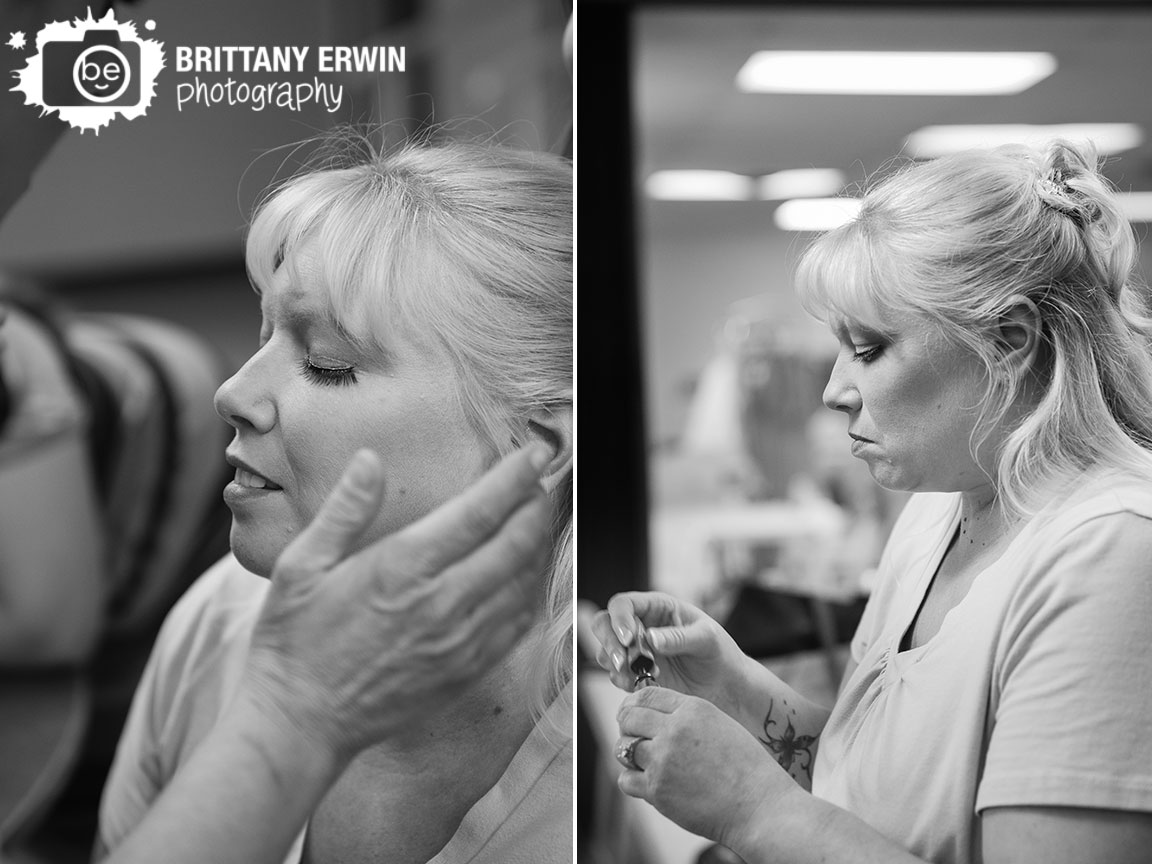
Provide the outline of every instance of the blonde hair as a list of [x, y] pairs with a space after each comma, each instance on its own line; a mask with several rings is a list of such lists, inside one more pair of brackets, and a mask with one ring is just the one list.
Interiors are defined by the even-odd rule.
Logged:
[[[570, 160], [546, 153], [517, 150], [492, 144], [409, 144], [381, 153], [364, 138], [340, 133], [336, 142], [323, 141], [323, 163], [310, 166], [275, 189], [259, 205], [248, 234], [246, 260], [252, 283], [265, 286], [290, 251], [306, 240], [318, 263], [329, 313], [353, 342], [384, 352], [394, 328], [445, 352], [455, 367], [462, 406], [495, 460], [524, 443], [531, 413], [572, 406], [572, 173]], [[538, 634], [539, 677], [533, 684], [534, 709], [539, 717], [568, 681], [571, 669], [572, 537], [572, 480], [569, 474], [554, 493], [553, 553]]]
[[[1034, 514], [1049, 493], [1095, 465], [1152, 474], [1152, 327], [1147, 286], [1137, 278], [1137, 242], [1107, 180], [1099, 173], [1094, 147], [1055, 140], [1042, 150], [1013, 145], [986, 151], [968, 151], [900, 169], [865, 194], [857, 219], [816, 239], [804, 254], [796, 274], [801, 303], [819, 318], [834, 310], [851, 315], [911, 314], [931, 323], [941, 338], [969, 350], [984, 363], [987, 383], [971, 445], [973, 454], [1016, 404], [1026, 386], [1038, 387], [1039, 400], [997, 445], [995, 482], [1002, 506], [1018, 514]], [[1022, 296], [1034, 302], [1041, 316], [1041, 351], [1031, 379], [1001, 363], [1000, 324]]]

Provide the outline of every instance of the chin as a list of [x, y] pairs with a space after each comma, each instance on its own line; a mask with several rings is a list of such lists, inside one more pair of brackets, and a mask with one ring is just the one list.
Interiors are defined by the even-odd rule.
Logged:
[[902, 472], [890, 463], [869, 463], [868, 467], [873, 478], [876, 483], [887, 490], [904, 492], [915, 491], [916, 484], [907, 477], [906, 473]]
[[251, 573], [270, 579], [276, 561], [286, 544], [282, 542], [273, 542], [272, 538], [263, 537], [250, 529], [239, 526], [234, 519], [230, 535], [230, 546], [233, 554], [241, 565]]

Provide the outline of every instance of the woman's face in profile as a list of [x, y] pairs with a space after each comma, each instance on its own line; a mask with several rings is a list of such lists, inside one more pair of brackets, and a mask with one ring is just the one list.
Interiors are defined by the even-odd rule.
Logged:
[[[843, 444], [868, 465], [874, 479], [885, 488], [912, 491], [953, 491], [973, 489], [989, 481], [970, 454], [970, 440], [984, 392], [985, 373], [982, 364], [971, 353], [948, 344], [925, 322], [906, 317], [885, 324], [882, 330], [863, 320], [840, 315], [828, 322], [839, 343], [839, 352], [823, 397], [826, 406], [848, 415], [848, 436]], [[868, 321], [880, 320], [878, 315], [868, 314]]]
[[237, 473], [224, 494], [233, 515], [231, 545], [240, 563], [254, 572], [267, 576], [284, 546], [311, 520], [356, 450], [365, 446], [377, 451], [384, 466], [385, 494], [379, 516], [361, 540], [361, 546], [422, 516], [468, 486], [487, 467], [485, 449], [464, 414], [457, 392], [457, 378], [447, 358], [400, 332], [385, 340], [386, 350], [357, 348], [328, 315], [316, 265], [305, 246], [295, 260], [296, 267], [281, 266], [261, 296], [262, 322], [259, 351], [215, 394], [216, 411], [236, 430], [227, 454]]

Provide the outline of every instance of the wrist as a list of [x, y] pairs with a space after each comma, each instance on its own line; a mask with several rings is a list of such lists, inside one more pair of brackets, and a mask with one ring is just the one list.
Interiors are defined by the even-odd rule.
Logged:
[[728, 678], [725, 689], [725, 711], [742, 725], [754, 733], [758, 732], [764, 719], [763, 705], [765, 694], [772, 694], [777, 680], [761, 663], [743, 654], [742, 661]]
[[810, 813], [805, 806], [812, 797], [781, 774], [779, 767], [766, 755], [765, 761], [758, 773], [756, 783], [739, 798], [740, 806], [731, 811], [731, 817], [716, 839], [723, 845], [735, 852], [749, 864], [793, 860], [778, 854], [788, 845], [780, 842], [787, 833], [808, 831], [807, 823], [803, 821]]
[[[356, 754], [357, 749], [335, 735], [324, 733], [325, 725], [316, 718], [309, 718], [274, 696], [270, 688], [257, 684], [248, 678], [222, 718], [221, 727], [266, 764], [275, 781], [295, 782], [299, 780], [335, 780]], [[284, 766], [291, 766], [292, 776], [284, 778]]]
[[744, 723], [750, 688], [755, 686], [755, 668], [760, 665], [742, 652], [735, 663], [727, 664], [725, 672], [716, 683], [710, 701], [718, 708], [738, 722]]
[[768, 864], [779, 861], [802, 861], [803, 857], [796, 857], [802, 844], [795, 843], [794, 838], [813, 837], [819, 829], [818, 801], [810, 793], [793, 783], [774, 785], [771, 791], [760, 794], [750, 809], [738, 822], [734, 822], [720, 842], [735, 852], [748, 864]]

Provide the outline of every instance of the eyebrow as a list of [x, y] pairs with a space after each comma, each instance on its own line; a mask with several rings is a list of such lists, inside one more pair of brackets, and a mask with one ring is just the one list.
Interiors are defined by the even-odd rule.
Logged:
[[849, 337], [849, 331], [854, 331], [862, 337], [871, 340], [892, 341], [895, 337], [894, 333], [881, 330], [856, 320], [850, 322], [841, 318], [832, 328], [834, 334], [839, 338]]

